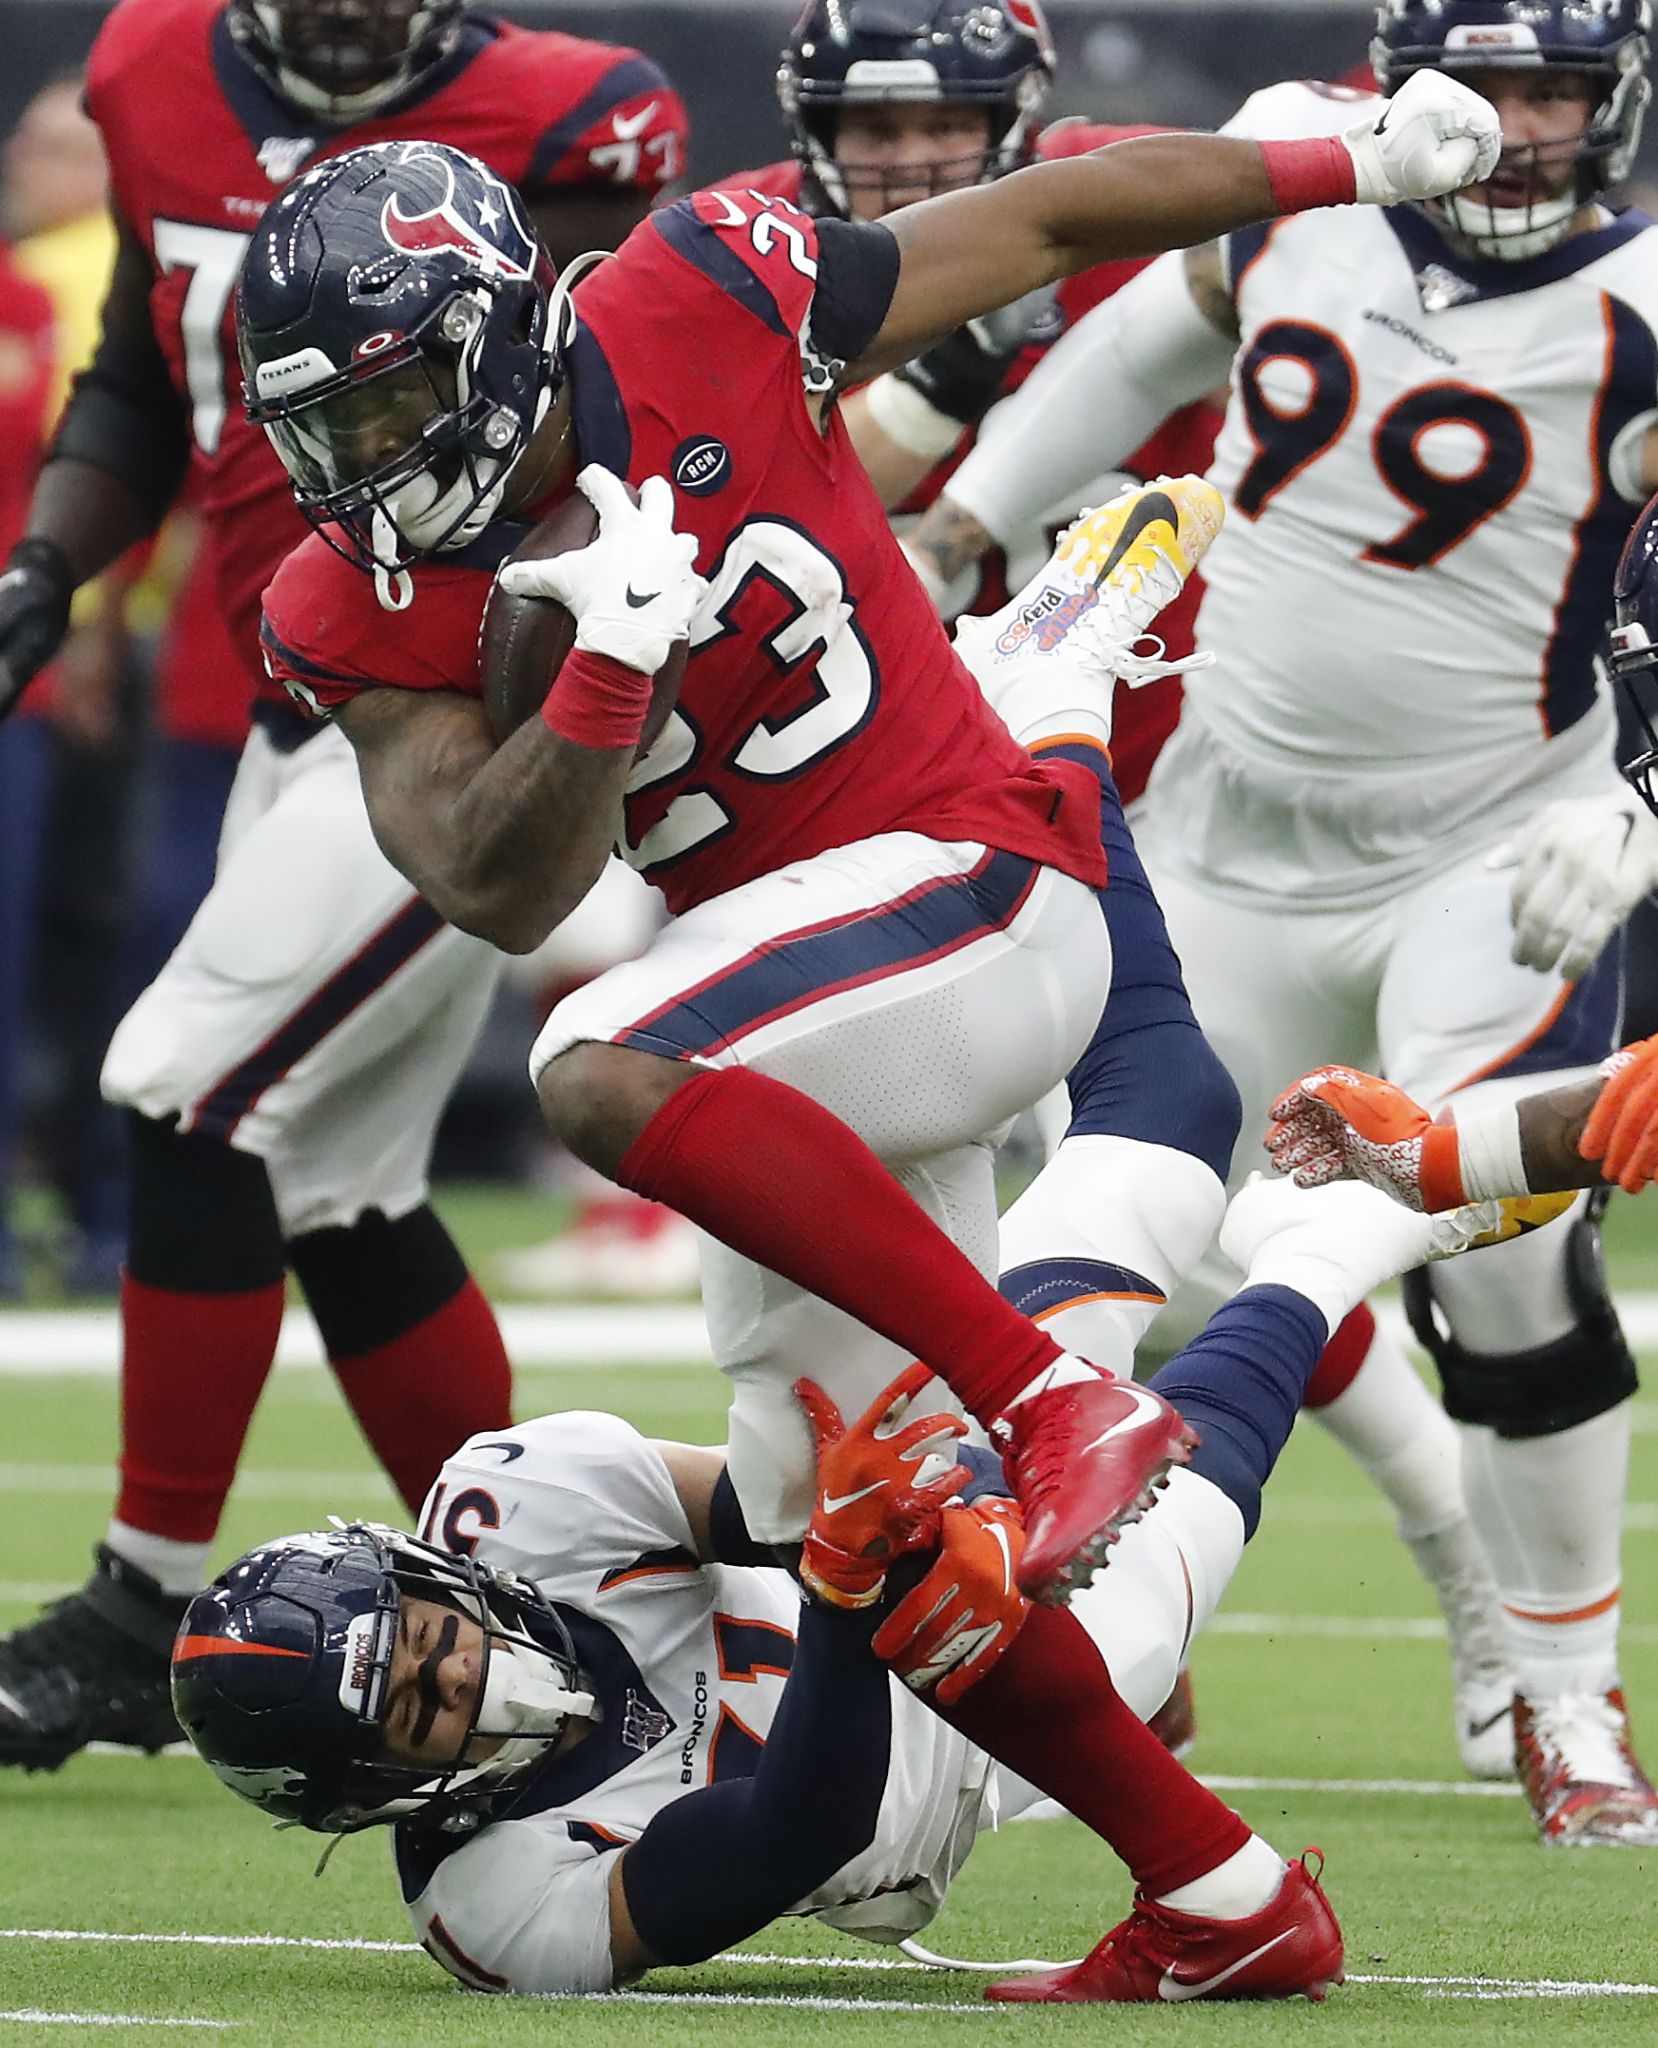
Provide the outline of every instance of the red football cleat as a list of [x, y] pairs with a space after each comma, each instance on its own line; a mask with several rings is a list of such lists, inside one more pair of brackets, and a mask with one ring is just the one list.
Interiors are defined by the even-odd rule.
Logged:
[[992, 1983], [984, 1996], [997, 2002], [1183, 2002], [1198, 1999], [1286, 1998], [1301, 1995], [1320, 2002], [1343, 1977], [1343, 1945], [1340, 1929], [1308, 1858], [1324, 1863], [1321, 1850], [1309, 1849], [1287, 1871], [1276, 1896], [1260, 1912], [1239, 1920], [1212, 1920], [1181, 1913], [1139, 1896], [1131, 1914], [1079, 1964]]
[[1622, 1690], [1614, 1689], [1603, 1695], [1570, 1695], [1551, 1701], [1514, 1700], [1514, 1738], [1517, 1771], [1544, 1846], [1658, 1846], [1658, 1794], [1635, 1757]]
[[1056, 1386], [1010, 1407], [992, 1427], [1012, 1490], [1024, 1511], [1028, 1541], [1018, 1575], [1019, 1589], [1032, 1599], [1058, 1605], [1089, 1581], [1123, 1528], [1141, 1517], [1174, 1465], [1186, 1463], [1199, 1440], [1175, 1409], [1151, 1389], [1101, 1374], [1098, 1378]]

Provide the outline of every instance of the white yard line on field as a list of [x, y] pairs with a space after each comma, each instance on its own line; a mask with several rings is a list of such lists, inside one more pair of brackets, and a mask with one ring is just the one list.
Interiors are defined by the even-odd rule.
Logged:
[[55, 2012], [37, 2009], [0, 2010], [0, 2022], [30, 2025], [53, 2025], [227, 2029], [236, 2024], [228, 2021], [170, 2016], [154, 2017], [128, 2014]]
[[[507, 1351], [519, 1367], [623, 1367], [708, 1363], [711, 1356], [701, 1309], [697, 1304], [611, 1304], [579, 1305], [505, 1304], [498, 1311]], [[117, 1369], [119, 1326], [116, 1310], [0, 1311], [0, 1376], [110, 1375]], [[1628, 1291], [1616, 1296], [1625, 1332], [1635, 1349], [1658, 1349], [1658, 1291]], [[324, 1362], [315, 1327], [307, 1311], [295, 1308], [285, 1314], [278, 1357], [283, 1364], [315, 1368]], [[1385, 1303], [1378, 1308], [1379, 1319], [1409, 1344], [1409, 1333], [1397, 1304]], [[1658, 1413], [1650, 1405], [1640, 1420], [1647, 1431], [1658, 1430]]]
[[[1658, 1997], [1658, 1984], [1620, 1981], [1349, 1973], [1347, 1984], [1420, 1990], [1429, 1996], [1489, 1998]], [[399, 1953], [420, 1953], [415, 1943], [358, 1939], [185, 1933], [127, 1933], [98, 1930], [0, 1928], [0, 1940]], [[642, 1991], [594, 1994], [577, 2002], [768, 2007], [833, 2011], [985, 2012], [983, 2005], [742, 1993]], [[737, 1950], [713, 1959], [721, 1966], [942, 1974], [934, 1964], [882, 1955], [805, 1955]], [[224, 2027], [234, 2023], [208, 2020], [151, 2020], [125, 2015], [62, 2015], [0, 2012], [0, 2018], [89, 2023]], [[1221, 1787], [1266, 1786], [1290, 1781], [1216, 1779], [1209, 1782]], [[1010, 1961], [966, 1965], [984, 1973], [1030, 1966]]]

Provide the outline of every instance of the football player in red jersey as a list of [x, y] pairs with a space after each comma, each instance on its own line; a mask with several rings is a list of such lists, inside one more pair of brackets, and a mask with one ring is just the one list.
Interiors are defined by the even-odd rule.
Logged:
[[[509, 1419], [510, 1372], [492, 1314], [427, 1200], [426, 1172], [435, 1121], [487, 1007], [498, 962], [488, 946], [448, 927], [376, 850], [345, 742], [299, 719], [283, 693], [264, 686], [229, 808], [216, 885], [169, 963], [120, 1026], [105, 1066], [105, 1095], [131, 1112], [132, 1221], [123, 1296], [123, 1435], [120, 1500], [85, 1590], [0, 1643], [0, 1761], [51, 1767], [93, 1738], [158, 1745], [173, 1735], [165, 1651], [187, 1594], [197, 1588], [250, 1418], [274, 1355], [288, 1269], [299, 1276], [347, 1400], [405, 1500], [417, 1501], [456, 1435]], [[441, 0], [129, 0], [109, 16], [90, 59], [87, 102], [108, 147], [121, 247], [97, 357], [72, 401], [0, 587], [0, 696], [9, 701], [57, 645], [72, 590], [159, 522], [193, 460], [218, 559], [220, 607], [247, 668], [224, 688], [264, 684], [256, 644], [260, 592], [304, 529], [273, 453], [243, 415], [230, 300], [242, 253], [271, 196], [307, 166], [355, 144], [435, 134], [466, 146], [522, 192], [555, 252], [618, 243], [680, 169], [686, 124], [680, 102], [656, 66], [633, 51], [507, 24]]]
[[[252, 415], [272, 436], [317, 533], [286, 562], [266, 598], [265, 647], [275, 672], [345, 728], [381, 845], [450, 919], [509, 948], [529, 949], [584, 895], [618, 836], [677, 916], [651, 950], [560, 1004], [536, 1044], [531, 1067], [549, 1123], [589, 1165], [691, 1217], [712, 1239], [704, 1290], [716, 1356], [737, 1385], [730, 1421], [732, 1479], [759, 1540], [797, 1539], [814, 1498], [811, 1442], [789, 1390], [804, 1369], [848, 1412], [864, 1407], [906, 1354], [924, 1357], [1001, 1443], [1030, 1528], [1020, 1585], [1051, 1600], [1081, 1582], [1191, 1439], [1168, 1404], [1065, 1353], [984, 1281], [996, 1224], [986, 1139], [1063, 1075], [1089, 1040], [1108, 982], [1096, 781], [1072, 763], [1033, 764], [986, 708], [900, 555], [835, 409], [838, 389], [914, 356], [974, 314], [1092, 263], [1288, 210], [1458, 186], [1493, 157], [1496, 124], [1477, 97], [1433, 76], [1371, 126], [1313, 148], [1183, 136], [1144, 138], [906, 209], [884, 225], [818, 220], [765, 196], [709, 192], [662, 211], [568, 297], [501, 181], [454, 150], [361, 150], [310, 173], [272, 205], [242, 271], [237, 316]], [[497, 747], [480, 696], [478, 627], [495, 571], [523, 529], [509, 515], [551, 509], [577, 473], [601, 521], [587, 549], [502, 571], [507, 592], [565, 601], [578, 629], [541, 712]], [[1086, 1772], [1042, 1744], [1035, 1702], [997, 1749], [1072, 1805], [1094, 1797]], [[691, 642], [677, 706], [637, 760], [658, 673], [679, 639]]]

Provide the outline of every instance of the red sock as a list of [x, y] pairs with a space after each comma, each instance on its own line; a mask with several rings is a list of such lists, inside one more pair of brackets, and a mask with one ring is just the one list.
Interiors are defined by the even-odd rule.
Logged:
[[1361, 1302], [1344, 1320], [1331, 1335], [1308, 1384], [1303, 1399], [1304, 1409], [1317, 1409], [1328, 1405], [1348, 1389], [1363, 1365], [1376, 1334], [1375, 1317], [1368, 1305]]
[[447, 1302], [393, 1340], [354, 1356], [332, 1356], [330, 1363], [368, 1441], [411, 1511], [418, 1509], [445, 1459], [471, 1434], [511, 1427], [511, 1368], [494, 1314], [476, 1283], [470, 1278]]
[[274, 1359], [286, 1292], [281, 1282], [242, 1292], [205, 1295], [153, 1287], [124, 1274], [121, 1295], [123, 1343], [121, 1481], [115, 1517], [129, 1526], [181, 1542], [205, 1543], [214, 1537], [252, 1416]]
[[1105, 1840], [1129, 1868], [1138, 1889], [1155, 1898], [1197, 1879], [1243, 1848], [1251, 1833], [1240, 1817], [1190, 1775], [1122, 1700], [1093, 1641], [1068, 1610], [1033, 1607], [1010, 1652], [942, 1718], [990, 1754], [1063, 1805]]
[[933, 1367], [980, 1422], [989, 1423], [1043, 1367], [1062, 1355], [1059, 1347], [1010, 1305], [919, 1207], [850, 1128], [804, 1093], [768, 1077], [737, 1068], [703, 1072], [680, 1087], [656, 1112], [628, 1150], [615, 1177], [621, 1185], [678, 1211], [741, 1254], [836, 1306]]

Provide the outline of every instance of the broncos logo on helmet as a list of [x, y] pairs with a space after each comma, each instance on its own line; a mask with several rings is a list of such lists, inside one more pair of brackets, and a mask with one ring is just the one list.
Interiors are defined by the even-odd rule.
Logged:
[[1431, 204], [1441, 220], [1482, 255], [1502, 260], [1526, 260], [1564, 240], [1582, 206], [1625, 179], [1633, 163], [1652, 89], [1647, 73], [1652, 15], [1650, 0], [1380, 0], [1371, 62], [1384, 93], [1393, 94], [1416, 70], [1477, 71], [1550, 71], [1584, 78], [1594, 99], [1589, 118], [1572, 148], [1569, 177], [1561, 190], [1554, 144], [1505, 148], [1498, 176], [1530, 191], [1521, 205], [1494, 204], [1478, 187]]

